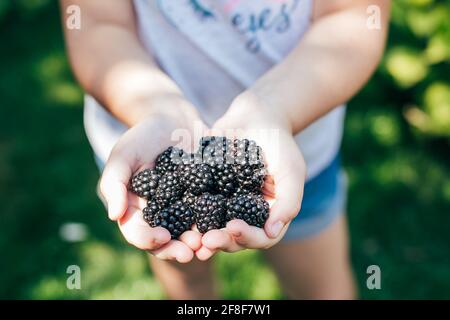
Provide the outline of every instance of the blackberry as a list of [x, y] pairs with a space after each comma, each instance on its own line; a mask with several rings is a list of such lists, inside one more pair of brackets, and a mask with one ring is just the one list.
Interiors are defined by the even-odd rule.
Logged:
[[183, 164], [179, 165], [178, 169], [178, 173], [180, 177], [182, 183], [187, 190], [196, 195], [212, 190], [214, 185], [213, 174], [210, 166], [203, 163], [197, 164], [191, 163], [193, 164]]
[[265, 167], [263, 158], [262, 149], [253, 141], [246, 139], [241, 140], [237, 139], [234, 142], [234, 151], [235, 149], [234, 158], [235, 162], [234, 167], [234, 171], [240, 188], [254, 192], [259, 191], [263, 188], [265, 177], [267, 173]]
[[178, 165], [182, 163], [184, 158], [188, 157], [188, 154], [181, 149], [171, 146], [158, 156], [156, 160], [156, 166], [155, 168], [157, 172], [161, 174], [165, 174], [169, 172], [174, 172], [178, 169]]
[[155, 194], [155, 199], [161, 207], [165, 207], [175, 202], [180, 199], [184, 191], [184, 189], [180, 182], [180, 178], [176, 172], [168, 172], [160, 178], [158, 187]]
[[233, 143], [234, 151], [234, 159], [237, 164], [243, 164], [247, 163], [257, 165], [264, 165], [262, 149], [257, 145], [255, 141], [246, 139], [235, 139]]
[[198, 153], [201, 155], [202, 161], [210, 166], [214, 177], [216, 192], [227, 195], [233, 192], [237, 186], [236, 174], [233, 168], [234, 158], [235, 153], [234, 149], [234, 145], [231, 140], [224, 137], [211, 136], [209, 137], [205, 137], [200, 140], [200, 147]]
[[160, 226], [166, 229], [170, 232], [172, 239], [176, 239], [183, 233], [191, 228], [195, 221], [194, 219], [194, 215], [191, 209], [181, 201], [179, 200], [166, 208], [162, 209], [159, 213], [154, 216], [153, 220], [149, 225]]
[[235, 173], [237, 182], [242, 189], [254, 192], [260, 191], [264, 185], [264, 180], [266, 175], [266, 171], [264, 166], [255, 165], [247, 164], [243, 164], [241, 165], [235, 165], [233, 169]]
[[243, 195], [252, 195], [260, 197], [263, 199], [264, 199], [263, 195], [262, 190], [258, 190], [250, 191], [246, 189], [239, 187], [237, 187], [233, 193], [228, 197], [231, 198]]
[[238, 185], [236, 172], [232, 164], [223, 163], [225, 164], [218, 164], [212, 168], [213, 178], [214, 176], [215, 187], [218, 193], [225, 195], [229, 195], [236, 191]]
[[197, 198], [197, 196], [193, 194], [189, 191], [187, 191], [183, 194], [182, 198], [182, 202], [188, 206], [192, 208], [195, 204], [195, 202]]
[[224, 137], [209, 136], [207, 137], [203, 137], [200, 141], [200, 145], [197, 154], [201, 158], [202, 162], [214, 167], [219, 164], [229, 163], [228, 164], [233, 163], [234, 152], [233, 151], [233, 144], [231, 140]]
[[155, 200], [152, 200], [148, 201], [147, 205], [143, 210], [143, 217], [146, 222], [152, 227], [156, 227], [155, 222], [155, 218], [156, 216], [159, 212], [161, 208]]
[[194, 211], [196, 223], [198, 229], [200, 233], [205, 233], [210, 230], [223, 228], [225, 226], [226, 204], [226, 198], [221, 195], [215, 195], [208, 193], [204, 193], [196, 199], [193, 209]]
[[149, 199], [148, 198], [155, 195], [158, 184], [160, 177], [154, 169], [147, 169], [140, 172], [133, 177], [130, 182], [130, 187], [131, 191], [140, 197]]
[[227, 208], [226, 221], [229, 221], [233, 219], [240, 219], [244, 220], [247, 224], [258, 227], [263, 228], [269, 214], [269, 205], [267, 201], [265, 201], [262, 195], [256, 195], [248, 193], [235, 196], [229, 199], [227, 204]]

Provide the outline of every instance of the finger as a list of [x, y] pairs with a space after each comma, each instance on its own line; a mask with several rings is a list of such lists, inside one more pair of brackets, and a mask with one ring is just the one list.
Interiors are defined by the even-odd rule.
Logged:
[[191, 250], [196, 251], [201, 248], [202, 244], [202, 237], [200, 233], [192, 230], [189, 230], [185, 232], [179, 237], [179, 240], [186, 244]]
[[284, 227], [288, 223], [299, 213], [303, 194], [304, 175], [299, 168], [298, 172], [292, 171], [277, 179], [275, 176], [276, 192], [275, 199], [276, 199], [270, 210], [269, 217], [264, 227], [267, 234], [270, 238], [277, 238]]
[[192, 260], [194, 256], [194, 252], [184, 243], [176, 240], [172, 240], [166, 244], [162, 247], [156, 250], [152, 250], [151, 253], [158, 258], [164, 260], [174, 260], [180, 263], [187, 263]]
[[209, 259], [214, 255], [216, 251], [214, 250], [212, 250], [204, 246], [203, 245], [200, 249], [195, 252], [195, 254], [200, 261], [205, 261]]
[[227, 252], [235, 252], [243, 249], [234, 240], [231, 234], [225, 229], [219, 230], [212, 230], [205, 233], [202, 239], [202, 244], [206, 247], [211, 250], [221, 250]]
[[110, 158], [107, 162], [101, 178], [100, 187], [101, 192], [107, 203], [108, 213], [109, 218], [113, 220], [118, 220], [123, 216], [127, 208], [127, 185], [132, 173], [130, 166], [125, 159], [112, 154]]
[[269, 199], [274, 199], [275, 197], [275, 185], [274, 180], [272, 175], [267, 175], [264, 180], [264, 183], [262, 192], [265, 197]]
[[241, 247], [255, 249], [268, 248], [274, 243], [273, 240], [268, 238], [264, 230], [260, 228], [248, 225], [247, 223], [242, 220], [233, 220], [227, 223], [226, 230], [230, 233], [233, 238], [235, 243]]
[[154, 250], [159, 248], [170, 241], [171, 237], [169, 232], [165, 229], [161, 227], [151, 228], [143, 219], [141, 210], [134, 206], [130, 206], [123, 217], [118, 222], [119, 227], [124, 237], [129, 243], [142, 250]]

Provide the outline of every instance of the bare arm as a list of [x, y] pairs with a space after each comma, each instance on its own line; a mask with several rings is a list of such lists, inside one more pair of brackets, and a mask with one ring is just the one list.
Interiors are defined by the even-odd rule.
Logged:
[[[268, 112], [272, 113], [272, 117], [286, 123], [295, 134], [300, 131], [335, 107], [347, 101], [364, 85], [375, 69], [383, 52], [388, 26], [390, 0], [316, 0], [315, 3], [312, 26], [298, 45], [287, 58], [264, 75], [248, 90], [236, 99], [236, 106], [229, 112], [254, 112], [254, 108], [266, 108]], [[369, 5], [377, 5], [381, 11], [381, 28], [371, 30], [365, 25], [369, 16], [366, 11]]]
[[129, 126], [133, 126], [140, 120], [149, 115], [162, 113], [179, 121], [175, 125], [188, 126], [195, 114], [195, 110], [185, 101], [181, 92], [174, 82], [164, 73], [157, 66], [138, 39], [136, 27], [136, 20], [132, 0], [61, 0], [61, 8], [64, 18], [67, 5], [78, 5], [81, 10], [81, 30], [69, 30], [64, 27], [67, 46], [73, 70], [83, 88], [105, 106], [116, 117]]
[[[236, 98], [229, 110], [215, 125], [215, 129], [239, 128], [249, 135], [257, 129], [279, 129], [278, 145], [270, 144], [267, 139], [255, 137], [263, 148], [271, 179], [265, 183], [265, 194], [269, 194], [275, 201], [270, 210], [270, 214], [263, 231], [238, 220], [229, 222], [225, 230], [212, 230], [205, 234], [202, 240], [203, 245], [213, 252], [220, 249], [229, 252], [239, 251], [245, 248], [269, 248], [281, 240], [290, 222], [298, 213], [300, 208], [306, 172], [304, 161], [292, 134], [299, 132], [335, 107], [351, 98], [363, 85], [373, 72], [383, 52], [387, 28], [389, 0], [316, 0], [312, 26], [298, 45], [287, 58], [262, 76], [253, 86]], [[366, 11], [368, 6], [373, 4], [381, 7], [381, 30], [369, 30], [366, 26], [367, 16]], [[207, 259], [212, 254], [208, 253], [197, 257]]]
[[67, 5], [78, 5], [81, 10], [81, 30], [65, 30], [66, 41], [73, 69], [80, 83], [86, 91], [93, 96], [116, 117], [131, 128], [122, 135], [114, 147], [105, 166], [100, 183], [101, 192], [107, 203], [109, 217], [116, 221], [125, 239], [136, 247], [150, 252], [160, 259], [175, 260], [182, 262], [188, 262], [194, 257], [194, 252], [200, 245], [201, 234], [191, 230], [184, 233], [179, 240], [172, 240], [168, 231], [161, 227], [151, 228], [143, 219], [142, 211], [147, 203], [126, 190], [130, 177], [136, 172], [152, 166], [157, 155], [163, 150], [174, 143], [171, 139], [171, 135], [175, 129], [183, 128], [189, 131], [199, 119], [194, 107], [184, 98], [180, 90], [170, 78], [159, 69], [138, 39], [135, 23], [135, 16], [131, 0], [61, 0], [61, 6], [64, 17]]

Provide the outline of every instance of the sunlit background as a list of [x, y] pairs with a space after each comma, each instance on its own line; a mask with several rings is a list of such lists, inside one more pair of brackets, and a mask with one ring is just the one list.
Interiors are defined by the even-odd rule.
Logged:
[[[127, 245], [120, 235], [114, 223], [109, 222], [95, 192], [98, 174], [82, 125], [82, 92], [71, 74], [64, 49], [57, 4], [55, 0], [1, 0], [0, 6], [0, 298], [54, 299], [163, 298], [163, 292], [148, 268], [145, 254]], [[349, 215], [352, 243], [352, 256], [361, 296], [368, 299], [411, 298], [450, 298], [450, 1], [416, 0], [394, 0], [392, 11], [392, 19], [388, 49], [379, 70], [362, 92], [349, 103], [343, 150], [343, 160], [350, 179], [349, 202]], [[224, 298], [283, 298], [277, 279], [258, 252], [248, 251], [239, 254], [220, 254], [214, 262]], [[366, 289], [366, 267], [372, 264], [380, 265], [382, 273], [382, 290]], [[66, 285], [68, 265], [80, 265], [82, 275], [81, 290], [67, 290]]]

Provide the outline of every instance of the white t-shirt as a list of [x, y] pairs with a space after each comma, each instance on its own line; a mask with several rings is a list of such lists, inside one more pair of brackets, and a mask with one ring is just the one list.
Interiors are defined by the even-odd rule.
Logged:
[[[188, 100], [196, 106], [206, 123], [210, 126], [222, 115], [236, 96], [250, 86], [269, 69], [278, 63], [297, 45], [310, 24], [313, 0], [133, 0], [138, 21], [139, 36], [145, 47], [159, 65], [179, 86]], [[340, 106], [312, 124], [295, 137], [307, 163], [309, 179], [315, 176], [333, 160], [339, 149], [342, 136], [345, 107]], [[126, 127], [114, 118], [91, 97], [87, 96], [85, 102], [85, 125], [87, 134], [95, 153], [101, 161], [106, 161], [113, 146]]]

